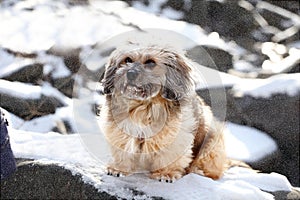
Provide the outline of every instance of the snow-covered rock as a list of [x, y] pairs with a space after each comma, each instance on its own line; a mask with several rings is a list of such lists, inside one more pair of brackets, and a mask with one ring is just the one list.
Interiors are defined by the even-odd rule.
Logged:
[[[242, 199], [298, 199], [300, 192], [294, 188], [283, 191], [276, 191], [284, 185], [289, 189], [289, 185], [286, 181], [285, 178], [278, 174], [260, 174], [254, 175], [241, 169], [236, 169], [232, 170], [232, 174], [225, 180], [228, 183], [218, 183], [193, 174], [187, 176], [176, 184], [164, 184], [152, 181], [141, 175], [136, 175], [131, 177], [119, 179], [105, 176], [100, 179], [97, 168], [91, 169], [93, 174], [83, 173], [83, 169], [79, 166], [64, 166], [47, 162], [40, 162], [24, 159], [18, 160], [18, 170], [15, 175], [4, 181], [1, 181], [1, 197], [5, 199], [24, 199], [42, 199], [46, 198], [57, 199], [153, 199], [185, 199], [189, 198], [198, 199], [205, 199], [209, 198], [220, 199], [229, 198]], [[244, 183], [246, 181], [256, 183], [270, 190], [274, 189], [276, 192], [268, 192], [255, 191], [256, 189]], [[138, 191], [134, 184], [137, 182], [144, 183], [142, 187], [145, 191]], [[244, 181], [237, 181], [234, 173], [238, 171], [242, 174], [240, 179]], [[96, 184], [85, 180], [95, 177]], [[272, 180], [277, 183], [270, 186], [268, 182]], [[117, 185], [112, 189], [108, 186], [112, 183]], [[191, 189], [189, 181], [193, 181], [193, 186]], [[218, 191], [213, 190], [216, 184], [218, 187]], [[101, 184], [107, 192], [101, 190]], [[240, 187], [247, 187], [243, 191]], [[160, 197], [162, 192], [164, 198]]]
[[[51, 132], [44, 134], [22, 131], [9, 128], [12, 148], [16, 157], [23, 158], [28, 158], [36, 160], [31, 165], [43, 166], [45, 165], [57, 165], [69, 170], [74, 174], [79, 175], [84, 183], [90, 185], [95, 188], [100, 192], [104, 192], [115, 197], [128, 199], [139, 198], [161, 197], [165, 199], [234, 199], [238, 198], [249, 199], [274, 199], [272, 192], [280, 191], [291, 192], [293, 188], [286, 178], [286, 177], [277, 173], [258, 173], [250, 169], [236, 167], [228, 170], [225, 174], [224, 177], [217, 181], [194, 174], [189, 174], [172, 184], [163, 183], [150, 179], [144, 174], [135, 174], [128, 177], [118, 178], [105, 175], [104, 166], [103, 162], [97, 159], [89, 147], [85, 146], [82, 139], [83, 134], [63, 135]], [[240, 151], [246, 153], [259, 155], [262, 152], [254, 152], [250, 149], [256, 143], [252, 137], [253, 143], [248, 146], [241, 146], [240, 136], [242, 135], [241, 131], [243, 128], [229, 123], [229, 130], [236, 131], [234, 134], [226, 133], [230, 135], [227, 139], [231, 146], [231, 151]], [[261, 144], [265, 143], [272, 145], [265, 148], [261, 145], [262, 151], [267, 151], [277, 147], [275, 143], [263, 134], [254, 130], [248, 129], [247, 134], [254, 134], [256, 140], [260, 140]], [[48, 181], [59, 181], [58, 177]], [[98, 142], [101, 147], [101, 139]], [[36, 182], [40, 181], [38, 177]], [[247, 140], [247, 136], [243, 139]], [[51, 166], [48, 170], [52, 170]]]
[[60, 93], [57, 89], [53, 88], [50, 84], [46, 83], [42, 86], [33, 85], [25, 83], [17, 82], [13, 82], [0, 79], [0, 106], [20, 117], [26, 120], [45, 115], [52, 113], [55, 113], [56, 108], [68, 105], [70, 105], [70, 99]]
[[[299, 124], [300, 114], [299, 116], [300, 82], [300, 73], [294, 74], [283, 74], [264, 79], [243, 79], [232, 76], [230, 85], [227, 81], [230, 75], [220, 77], [225, 86], [212, 85], [213, 87], [206, 89], [200, 88], [197, 90], [199, 95], [203, 97], [210, 106], [214, 102], [212, 109], [216, 116], [236, 123], [254, 127], [267, 133], [276, 141], [279, 147], [279, 151], [262, 160], [253, 162], [252, 165], [259, 169], [263, 169], [267, 171], [280, 171], [288, 175], [289, 179], [299, 185], [299, 135], [300, 131]], [[218, 94], [218, 101], [215, 100], [215, 94]], [[224, 102], [226, 103], [226, 106], [222, 106]]]

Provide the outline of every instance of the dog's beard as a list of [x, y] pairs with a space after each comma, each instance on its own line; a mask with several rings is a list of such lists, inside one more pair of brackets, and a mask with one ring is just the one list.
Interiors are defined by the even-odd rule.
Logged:
[[160, 91], [161, 86], [157, 84], [149, 83], [150, 84], [139, 85], [128, 83], [124, 83], [121, 89], [121, 94], [125, 97], [129, 99], [138, 100], [146, 100], [151, 98], [157, 96]]

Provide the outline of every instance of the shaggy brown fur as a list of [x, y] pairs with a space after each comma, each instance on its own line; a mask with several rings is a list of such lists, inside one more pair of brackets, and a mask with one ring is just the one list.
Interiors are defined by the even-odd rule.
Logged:
[[110, 146], [113, 159], [108, 168], [108, 174], [116, 176], [127, 175], [137, 172], [149, 172], [151, 178], [171, 182], [188, 173], [195, 173], [216, 179], [221, 177], [228, 164], [228, 160], [226, 156], [222, 131], [223, 125], [214, 118], [210, 109], [195, 92], [191, 74], [192, 69], [187, 58], [182, 54], [169, 49], [152, 46], [134, 48], [130, 46], [124, 49], [118, 49], [113, 52], [106, 67], [106, 72], [102, 82], [106, 96], [106, 102], [100, 114], [103, 131]]

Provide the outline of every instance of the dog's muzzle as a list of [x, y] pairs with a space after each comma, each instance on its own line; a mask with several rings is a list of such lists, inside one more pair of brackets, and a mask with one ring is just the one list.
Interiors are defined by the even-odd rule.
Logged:
[[127, 77], [128, 81], [132, 81], [136, 80], [137, 76], [138, 78], [139, 72], [135, 69], [130, 69], [129, 71], [128, 69], [126, 76], [127, 74]]

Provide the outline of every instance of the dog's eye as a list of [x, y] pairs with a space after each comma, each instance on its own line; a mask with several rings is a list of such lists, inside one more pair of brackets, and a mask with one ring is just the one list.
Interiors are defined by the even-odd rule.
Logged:
[[124, 60], [125, 63], [132, 63], [133, 61], [130, 57], [126, 57]]
[[154, 60], [150, 59], [146, 60], [144, 64], [148, 67], [154, 67], [156, 64]]

